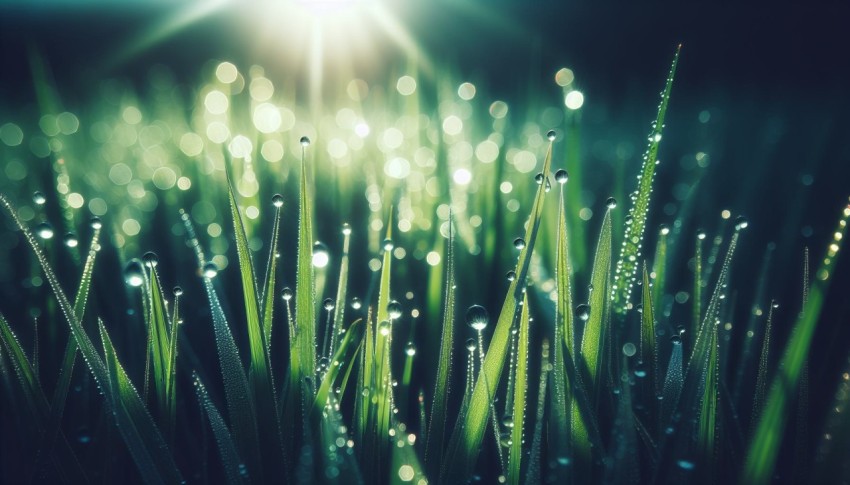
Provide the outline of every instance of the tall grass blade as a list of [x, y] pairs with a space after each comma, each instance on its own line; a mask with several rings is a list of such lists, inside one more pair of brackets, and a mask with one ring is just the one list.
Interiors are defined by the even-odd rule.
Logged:
[[638, 187], [633, 194], [633, 205], [628, 212], [632, 222], [627, 225], [620, 253], [615, 272], [615, 278], [612, 290], [615, 312], [622, 314], [627, 310], [632, 288], [636, 278], [638, 262], [641, 256], [641, 246], [648, 214], [649, 206], [659, 147], [662, 136], [665, 116], [670, 97], [672, 86], [681, 48], [681, 43], [675, 53], [662, 95], [656, 119], [652, 125], [647, 149], [643, 157], [643, 163], [639, 178]]
[[742, 477], [748, 483], [761, 484], [770, 481], [779, 451], [782, 434], [787, 416], [787, 409], [796, 390], [801, 373], [806, 361], [815, 327], [819, 319], [824, 300], [837, 259], [850, 215], [850, 203], [843, 210], [836, 230], [818, 270], [801, 315], [796, 324], [781, 360], [782, 364], [775, 378], [768, 395], [766, 406], [750, 446]]
[[300, 362], [296, 368], [295, 376], [296, 382], [289, 384], [300, 390], [302, 377], [312, 376], [316, 368], [316, 316], [314, 276], [312, 261], [313, 242], [312, 223], [312, 199], [309, 189], [306, 159], [306, 147], [302, 147], [299, 202], [298, 239], [297, 267], [296, 271], [295, 308], [296, 338]]
[[451, 217], [445, 251], [445, 281], [443, 318], [436, 378], [426, 443], [425, 456], [425, 465], [430, 477], [438, 477], [442, 464], [443, 457], [442, 452], [445, 448], [445, 439], [448, 401], [451, 393], [451, 371], [453, 354], [454, 340], [455, 288], [454, 263], [454, 233]]
[[[258, 423], [268, 423], [257, 427], [265, 476], [280, 476], [281, 472], [278, 466], [283, 448], [280, 439], [280, 429], [277, 410], [277, 402], [273, 382], [269, 344], [266, 340], [266, 333], [271, 331], [271, 322], [266, 323], [261, 321], [262, 303], [257, 287], [254, 268], [242, 218], [235, 199], [232, 186], [228, 183], [228, 191], [237, 249], [246, 315], [250, 351], [249, 382], [252, 392], [253, 402]], [[273, 291], [273, 282], [266, 282], [266, 294], [269, 290]], [[264, 313], [271, 313], [268, 304]], [[273, 254], [270, 259], [270, 264], [275, 263]], [[269, 269], [270, 276], [274, 273]]]
[[[487, 425], [490, 410], [504, 365], [511, 328], [515, 319], [518, 304], [525, 292], [530, 262], [539, 229], [546, 192], [546, 183], [539, 184], [525, 234], [526, 245], [520, 252], [516, 274], [519, 276], [512, 281], [500, 312], [484, 365], [474, 388], [467, 411], [461, 414], [451, 438], [445, 455], [448, 461], [441, 471], [441, 479], [456, 481], [465, 479], [474, 465], [477, 458]], [[542, 172], [544, 179], [548, 179], [550, 175], [552, 148], [550, 144], [544, 163]]]
[[757, 424], [760, 420], [764, 405], [767, 392], [769, 361], [770, 338], [772, 331], [772, 324], [775, 307], [771, 304], [765, 326], [764, 335], [761, 352], [759, 358], [756, 383], [754, 395], [751, 422], [750, 426], [751, 428], [750, 436], [754, 435]]
[[591, 275], [591, 285], [588, 303], [590, 308], [581, 341], [581, 361], [587, 372], [592, 399], [596, 406], [601, 387], [603, 360], [606, 352], [610, 350], [606, 348], [606, 335], [608, 331], [610, 307], [608, 293], [611, 259], [612, 230], [610, 209], [605, 212], [598, 242]]
[[225, 474], [224, 479], [225, 483], [232, 484], [251, 483], [246, 468], [240, 459], [236, 446], [228, 429], [221, 415], [212, 401], [198, 375], [194, 372], [193, 377], [195, 389], [199, 403], [208, 419], [218, 448]]
[[543, 437], [547, 392], [547, 383], [549, 375], [551, 371], [550, 354], [550, 347], [548, 339], [543, 340], [541, 354], [541, 365], [540, 380], [537, 401], [537, 409], [535, 419], [535, 426], [532, 441], [531, 451], [529, 457], [526, 478], [526, 483], [531, 484], [541, 483], [541, 452]]
[[698, 454], [701, 458], [701, 470], [706, 474], [709, 481], [713, 481], [716, 473], [715, 467], [718, 450], [718, 438], [720, 422], [718, 418], [719, 402], [719, 379], [720, 375], [718, 353], [719, 346], [718, 337], [718, 326], [714, 325], [709, 342], [710, 350], [706, 365], [702, 396], [700, 400], [699, 420], [696, 439]]
[[512, 417], [513, 421], [513, 426], [511, 430], [511, 442], [507, 474], [508, 483], [516, 485], [520, 483], [524, 440], [524, 434], [526, 403], [526, 395], [528, 384], [529, 319], [528, 298], [526, 292], [521, 310], [519, 325], [519, 336], [516, 374], [515, 379]]
[[645, 380], [648, 383], [649, 391], [646, 396], [652, 401], [658, 392], [658, 350], [656, 340], [656, 324], [655, 313], [653, 305], [649, 274], [645, 262], [642, 277], [642, 300], [641, 323], [641, 332], [638, 363], [642, 366], [646, 373]]
[[665, 309], [662, 305], [666, 281], [667, 251], [669, 230], [665, 227], [660, 230], [653, 261], [653, 267], [652, 272], [655, 275], [653, 279], [652, 293], [654, 305], [654, 311], [660, 314], [665, 314]]
[[[347, 376], [350, 372], [356, 361], [356, 356], [362, 345], [364, 323], [363, 325], [361, 318], [352, 323], [344, 335], [339, 347], [330, 364], [328, 369], [323, 378], [317, 393], [312, 410], [314, 414], [320, 412], [329, 405], [333, 392], [339, 383], [340, 372], [343, 371], [342, 376]], [[339, 396], [343, 395], [341, 390]]]

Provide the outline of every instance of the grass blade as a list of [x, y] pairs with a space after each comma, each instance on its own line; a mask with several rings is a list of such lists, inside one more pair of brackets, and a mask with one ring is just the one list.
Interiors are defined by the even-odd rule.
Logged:
[[517, 364], [514, 391], [513, 409], [512, 413], [513, 425], [511, 432], [511, 444], [508, 462], [508, 470], [507, 479], [510, 484], [519, 484], [522, 463], [524, 426], [525, 422], [526, 393], [528, 385], [528, 356], [529, 334], [529, 319], [528, 298], [526, 293], [521, 310], [519, 325], [519, 335]]
[[443, 456], [442, 452], [445, 448], [445, 429], [447, 418], [447, 408], [451, 388], [450, 383], [454, 341], [455, 284], [454, 267], [454, 236], [451, 216], [445, 252], [445, 291], [440, 350], [432, 405], [426, 442], [425, 463], [430, 476], [437, 477], [442, 467]]
[[236, 446], [224, 421], [208, 394], [198, 375], [195, 373], [193, 377], [194, 384], [199, 403], [208, 419], [219, 451], [225, 473], [224, 479], [227, 484], [241, 484], [250, 482], [245, 466], [239, 458]]
[[647, 219], [654, 175], [667, 107], [669, 102], [672, 86], [681, 48], [681, 43], [676, 50], [661, 98], [657, 116], [652, 126], [648, 146], [643, 158], [643, 163], [640, 174], [638, 187], [634, 193], [634, 203], [629, 212], [632, 222], [626, 226], [626, 230], [621, 249], [619, 260], [616, 266], [615, 279], [612, 290], [615, 311], [621, 314], [627, 310], [633, 284], [636, 277], [638, 261], [641, 254], [640, 249]]
[[601, 386], [601, 375], [603, 360], [606, 351], [611, 350], [605, 348], [605, 340], [609, 322], [609, 299], [607, 290], [609, 283], [611, 256], [612, 233], [610, 209], [605, 214], [603, 219], [591, 276], [591, 287], [588, 302], [590, 308], [588, 317], [581, 340], [581, 357], [589, 378], [589, 384], [593, 401], [597, 403]]
[[767, 403], [750, 446], [742, 477], [748, 483], [760, 484], [770, 482], [778, 454], [784, 425], [788, 414], [787, 409], [795, 392], [801, 372], [806, 361], [815, 327], [819, 319], [823, 302], [837, 258], [850, 216], [850, 203], [843, 210], [838, 226], [828, 247], [809, 293], [808, 298], [783, 355], [781, 367], [774, 380], [767, 398]]
[[[363, 324], [361, 319], [354, 321], [345, 333], [338, 349], [332, 360], [327, 372], [325, 374], [316, 396], [312, 410], [314, 414], [319, 413], [329, 404], [331, 397], [332, 391], [336, 386], [340, 374], [340, 370], [344, 368], [344, 375], [348, 375], [355, 363], [357, 354], [362, 345], [363, 333]], [[342, 390], [338, 395], [342, 397]]]
[[[546, 192], [544, 183], [539, 185], [529, 219], [525, 237], [526, 245], [520, 252], [516, 274], [518, 275], [511, 284], [501, 309], [483, 368], [475, 385], [468, 410], [459, 416], [459, 420], [448, 446], [446, 456], [449, 462], [441, 471], [441, 477], [446, 480], [464, 480], [476, 462], [488, 420], [488, 415], [504, 365], [511, 328], [515, 319], [518, 304], [525, 292], [530, 261], [538, 233]], [[544, 179], [548, 179], [551, 165], [552, 145], [550, 144], [544, 163], [542, 172]]]

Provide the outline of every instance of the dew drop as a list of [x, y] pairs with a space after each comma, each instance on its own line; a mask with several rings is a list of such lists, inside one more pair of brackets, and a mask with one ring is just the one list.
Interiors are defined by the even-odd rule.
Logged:
[[610, 197], [606, 200], [606, 206], [608, 209], [612, 209], [616, 208], [617, 204], [616, 198]]
[[72, 233], [68, 233], [64, 236], [63, 240], [65, 245], [70, 248], [74, 248], [78, 246], [79, 245], [79, 241], [77, 237]]
[[342, 226], [342, 234], [347, 236], [351, 234], [352, 230], [352, 229], [350, 225], [351, 224], [345, 223]]
[[143, 269], [141, 264], [138, 260], [134, 259], [129, 261], [124, 270], [124, 275], [125, 281], [129, 286], [138, 287], [142, 285], [144, 281]]
[[589, 320], [590, 312], [590, 307], [585, 304], [581, 304], [576, 307], [576, 315], [580, 320], [585, 321]]
[[354, 297], [353, 299], [352, 297], [350, 304], [353, 310], [358, 310], [362, 307], [362, 303], [361, 301], [358, 297]]
[[477, 346], [475, 339], [471, 338], [470, 338], [466, 340], [466, 348], [469, 352], [473, 352], [476, 350]]
[[681, 345], [682, 340], [680, 339], [682, 338], [678, 335], [674, 335], [670, 337], [670, 341], [675, 345]]
[[633, 343], [629, 342], [628, 342], [623, 345], [622, 350], [623, 354], [627, 356], [627, 357], [631, 357], [635, 355], [636, 351], [636, 347]]
[[697, 239], [700, 240], [704, 240], [707, 236], [706, 232], [702, 229], [698, 229], [696, 235]]
[[550, 130], [547, 134], [547, 138], [549, 141], [553, 141], [556, 139], [557, 135], [557, 134], [554, 130]]
[[148, 251], [144, 254], [142, 258], [146, 266], [150, 268], [155, 268], [158, 264], [158, 256], [153, 252]]
[[511, 416], [505, 416], [501, 421], [502, 426], [506, 428], [510, 429], [514, 427], [514, 422]]
[[330, 298], [326, 298], [323, 302], [323, 307], [326, 311], [330, 311], [334, 309], [334, 301]]
[[387, 311], [390, 318], [394, 320], [400, 318], [402, 315], [402, 307], [400, 303], [395, 300], [391, 300], [387, 306]]
[[391, 328], [391, 324], [389, 321], [385, 320], [379, 323], [379, 331], [382, 336], [387, 336], [390, 334]]
[[218, 266], [214, 262], [210, 261], [204, 264], [202, 272], [203, 276], [210, 279], [216, 277], [218, 273]]
[[272, 198], [272, 202], [273, 206], [277, 208], [281, 208], [282, 207], [284, 203], [284, 199], [282, 195], [280, 194], [275, 194]]
[[36, 230], [36, 234], [41, 238], [46, 240], [51, 239], [54, 235], [54, 231], [52, 227], [49, 223], [45, 221], [37, 225]]
[[542, 185], [545, 178], [544, 174], [541, 172], [542, 173], [537, 173], [534, 178], [534, 179], [537, 185]]
[[670, 232], [670, 227], [665, 224], [661, 224], [659, 227], [659, 231], [660, 235], [664, 235], [665, 236], [669, 234]]
[[556, 171], [555, 175], [555, 179], [559, 184], [563, 184], [567, 183], [569, 177], [567, 171], [563, 169], [560, 169]]
[[311, 140], [306, 136], [302, 136], [300, 139], [300, 143], [302, 147], [306, 147], [310, 145], [311, 144]]
[[393, 239], [387, 238], [383, 240], [382, 246], [385, 251], [390, 251], [394, 248], [394, 244], [392, 240]]
[[508, 271], [506, 274], [506, 278], [509, 282], [513, 282], [516, 278], [517, 276], [515, 272], [513, 271]]
[[519, 237], [513, 241], [514, 246], [517, 250], [521, 250], [525, 248], [526, 244], [525, 240], [523, 238]]
[[489, 321], [489, 315], [487, 311], [483, 306], [477, 305], [471, 305], [466, 312], [466, 321], [469, 326], [475, 330], [480, 332], [486, 328]]
[[313, 246], [312, 261], [313, 266], [317, 268], [322, 268], [326, 267], [329, 263], [330, 259], [328, 250], [326, 245], [322, 242], [316, 241]]
[[773, 309], [778, 309], [779, 307], [779, 302], [775, 300], [774, 300], [771, 305]]
[[286, 287], [282, 289], [281, 294], [281, 298], [285, 301], [290, 301], [293, 296], [293, 292], [290, 287]]
[[738, 216], [735, 220], [735, 229], [738, 231], [745, 229], [748, 227], [748, 221], [745, 217], [741, 216]]
[[405, 347], [405, 353], [409, 356], [413, 357], [416, 353], [416, 348], [413, 342], [408, 342]]
[[102, 227], [102, 221], [99, 217], [95, 216], [90, 219], [90, 226], [94, 229], [101, 229]]
[[45, 195], [41, 192], [37, 191], [33, 193], [33, 202], [38, 205], [42, 205], [46, 203], [46, 199]]
[[181, 286], [174, 286], [173, 291], [173, 293], [175, 297], [183, 295], [184, 291]]

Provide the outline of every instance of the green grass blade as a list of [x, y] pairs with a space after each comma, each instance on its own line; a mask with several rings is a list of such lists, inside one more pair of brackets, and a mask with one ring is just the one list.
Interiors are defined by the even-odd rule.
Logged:
[[318, 390], [312, 409], [313, 414], [319, 413], [328, 405], [332, 391], [337, 385], [341, 370], [345, 370], [343, 375], [348, 375], [355, 363], [357, 354], [362, 345], [364, 326], [360, 318], [351, 324], [345, 334], [335, 355], [334, 356]]
[[[232, 186], [228, 183], [228, 191], [238, 256], [246, 315], [250, 353], [249, 382], [252, 392], [254, 407], [258, 423], [268, 423], [263, 426], [257, 426], [258, 436], [262, 453], [263, 476], [280, 476], [281, 470], [277, 465], [283, 450], [280, 438], [280, 429], [277, 410], [277, 398], [274, 390], [268, 342], [265, 337], [267, 332], [271, 332], [271, 323], [265, 324], [261, 319], [262, 300], [257, 290], [255, 273], [244, 224], [234, 196]], [[270, 284], [273, 292], [273, 282], [266, 282], [267, 293]], [[266, 309], [271, 320], [269, 304]], [[269, 269], [269, 276], [273, 275], [273, 271]], [[273, 253], [270, 259], [273, 267]]]
[[556, 325], [562, 334], [569, 355], [575, 355], [575, 336], [573, 318], [573, 309], [570, 279], [572, 275], [567, 231], [564, 195], [564, 183], [560, 190], [557, 245], [556, 254], [556, 281], [558, 298], [556, 308]]
[[607, 290], [609, 284], [611, 257], [612, 233], [610, 209], [604, 214], [591, 276], [591, 288], [588, 303], [591, 310], [581, 340], [581, 356], [590, 380], [589, 385], [594, 403], [598, 398], [598, 394], [601, 388], [601, 373], [605, 351], [605, 335], [608, 331], [609, 301]]
[[193, 379], [197, 397], [202, 408], [209, 421], [218, 448], [225, 474], [224, 479], [227, 484], [241, 484], [250, 482], [245, 466], [239, 458], [236, 446], [222, 417], [212, 401], [198, 375], [194, 373]]
[[701, 320], [702, 292], [702, 267], [703, 263], [702, 250], [702, 239], [699, 234], [695, 240], [695, 253], [694, 276], [694, 280], [692, 300], [692, 313], [691, 332], [695, 332], [699, 326]]
[[[68, 299], [47, 259], [33, 235], [18, 217], [17, 213], [6, 198], [0, 193], [0, 203], [21, 231], [39, 263], [73, 334], [83, 356], [98, 385], [105, 391], [104, 395], [118, 422], [120, 431], [141, 473], [151, 478], [150, 482], [181, 483], [182, 479], [171, 454], [166, 444], [145, 408], [140, 397], [127, 379], [126, 383], [132, 391], [120, 395], [126, 402], [117, 400], [112, 388], [112, 381], [106, 364], [83, 329], [81, 323]], [[132, 409], [133, 413], [129, 412], [128, 407]]]
[[154, 387], [157, 398], [157, 413], [160, 423], [168, 440], [172, 441], [174, 429], [174, 416], [171, 412], [175, 409], [174, 404], [176, 397], [172, 392], [174, 388], [173, 375], [171, 371], [171, 361], [172, 361], [169, 323], [159, 276], [154, 266], [150, 270], [148, 295], [149, 303], [150, 349], [153, 366]]
[[750, 425], [751, 429], [750, 435], [752, 436], [755, 432], [756, 425], [760, 420], [764, 405], [767, 392], [769, 361], [770, 338], [772, 331], [772, 324], [774, 312], [774, 306], [771, 304], [765, 326], [763, 343], [759, 359], [755, 389], [753, 399], [752, 417]]
[[626, 230], [616, 268], [615, 279], [612, 290], [615, 311], [621, 314], [627, 310], [630, 297], [637, 271], [638, 262], [641, 255], [641, 246], [647, 219], [659, 147], [662, 136], [665, 116], [670, 97], [674, 77], [679, 57], [681, 45], [679, 45], [674, 56], [666, 82], [665, 88], [662, 94], [657, 116], [650, 133], [648, 146], [643, 158], [643, 164], [639, 178], [638, 187], [634, 193], [634, 203], [629, 212], [632, 222], [626, 226]]
[[271, 243], [269, 246], [269, 256], [268, 260], [263, 293], [260, 299], [260, 306], [263, 312], [262, 326], [263, 332], [263, 340], [266, 346], [266, 354], [270, 357], [270, 351], [272, 331], [273, 314], [275, 299], [275, 283], [278, 253], [279, 229], [280, 225], [281, 211], [281, 207], [276, 207], [272, 233]]
[[655, 402], [655, 395], [658, 391], [658, 348], [655, 341], [655, 311], [652, 307], [652, 290], [649, 283], [649, 274], [646, 269], [646, 263], [643, 264], [643, 284], [641, 288], [643, 295], [642, 311], [640, 317], [640, 352], [638, 355], [638, 363], [644, 366], [646, 373], [644, 381], [649, 383], [649, 391], [647, 395], [651, 402]]
[[547, 393], [547, 383], [550, 372], [551, 365], [549, 357], [550, 355], [550, 348], [548, 339], [543, 340], [541, 354], [541, 364], [540, 381], [538, 390], [537, 407], [534, 431], [526, 476], [526, 483], [531, 484], [540, 483], [541, 471], [541, 454]]
[[705, 375], [702, 395], [700, 401], [699, 419], [697, 427], [697, 445], [698, 455], [701, 460], [701, 470], [710, 482], [715, 473], [715, 466], [718, 450], [718, 438], [720, 422], [718, 418], [719, 400], [719, 362], [718, 355], [719, 349], [718, 334], [719, 326], [714, 324], [709, 342], [710, 350], [705, 368]]
[[445, 291], [440, 350], [432, 405], [426, 442], [425, 463], [430, 476], [437, 477], [443, 460], [442, 452], [445, 448], [445, 429], [447, 418], [447, 408], [451, 387], [450, 383], [454, 341], [455, 286], [454, 265], [454, 239], [453, 226], [450, 222], [445, 252]]
[[[541, 220], [546, 191], [545, 184], [539, 184], [529, 219], [525, 236], [526, 245], [520, 252], [516, 274], [519, 275], [511, 283], [501, 309], [483, 368], [475, 385], [468, 410], [459, 416], [459, 420], [450, 440], [446, 454], [448, 463], [441, 471], [441, 477], [447, 480], [464, 480], [475, 464], [488, 422], [488, 415], [504, 365], [511, 328], [515, 319], [518, 304], [525, 292], [530, 262]], [[545, 179], [549, 178], [551, 166], [552, 148], [551, 143], [544, 162], [542, 173]]]
[[789, 406], [794, 396], [800, 375], [806, 361], [814, 331], [819, 319], [824, 300], [837, 259], [850, 214], [850, 203], [843, 210], [840, 220], [817, 273], [801, 315], [795, 327], [781, 360], [782, 365], [774, 380], [767, 398], [767, 403], [750, 446], [742, 477], [747, 483], [760, 484], [770, 482], [776, 462]]
[[316, 314], [314, 276], [312, 261], [313, 242], [312, 223], [312, 199], [309, 190], [306, 157], [306, 147], [302, 147], [299, 202], [298, 239], [298, 249], [296, 273], [295, 306], [296, 338], [300, 362], [296, 371], [297, 382], [291, 384], [300, 389], [303, 377], [312, 376], [316, 368]]
[[[77, 349], [77, 344], [72, 332], [68, 337], [68, 341], [65, 349], [58, 380], [50, 404], [50, 414], [44, 435], [38, 449], [38, 455], [47, 454], [52, 447], [60, 428], [76, 359]], [[91, 284], [91, 280], [95, 262], [98, 252], [99, 238], [101, 226], [96, 224], [94, 231], [88, 255], [85, 261], [79, 286], [74, 300], [74, 313], [81, 321], [84, 315]]]
[[104, 359], [107, 377], [105, 393], [111, 394], [111, 401], [116, 405], [115, 411], [116, 423], [121, 431], [143, 479], [147, 483], [182, 483], [181, 479], [165, 442], [157, 430], [153, 420], [120, 363], [114, 348], [103, 323], [99, 320], [99, 326], [104, 352]]
[[513, 409], [512, 413], [513, 425], [511, 432], [511, 442], [508, 464], [507, 477], [508, 483], [516, 485], [520, 483], [524, 440], [523, 440], [525, 420], [526, 394], [528, 385], [529, 315], [527, 292], [521, 309], [519, 324], [519, 338], [517, 364], [514, 391]]
[[652, 292], [655, 313], [664, 314], [664, 309], [662, 306], [662, 299], [664, 295], [666, 280], [667, 252], [669, 230], [665, 227], [660, 230], [655, 252], [652, 273], [654, 273]]
[[340, 270], [336, 296], [335, 310], [333, 324], [331, 331], [330, 346], [328, 353], [328, 357], [332, 357], [334, 354], [340, 339], [340, 333], [343, 327], [346, 305], [349, 264], [350, 243], [351, 229], [347, 224], [343, 226], [343, 250], [340, 265]]

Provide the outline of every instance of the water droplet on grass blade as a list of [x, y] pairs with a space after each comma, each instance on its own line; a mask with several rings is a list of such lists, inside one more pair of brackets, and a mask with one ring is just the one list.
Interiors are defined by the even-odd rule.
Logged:
[[576, 315], [580, 320], [585, 321], [589, 320], [590, 312], [590, 307], [585, 304], [581, 304], [576, 307]]
[[379, 323], [379, 331], [382, 336], [387, 336], [390, 334], [391, 328], [391, 322], [386, 320]]
[[516, 278], [517, 276], [515, 272], [513, 271], [508, 271], [506, 274], [506, 278], [509, 282], [513, 282]]
[[474, 305], [469, 307], [466, 313], [466, 323], [472, 328], [477, 331], [481, 331], [485, 329], [489, 321], [489, 315], [486, 309], [479, 305]]
[[358, 310], [362, 307], [362, 303], [360, 299], [356, 297], [353, 297], [350, 304], [353, 310]]
[[283, 206], [284, 200], [283, 196], [280, 194], [275, 194], [272, 198], [272, 203], [274, 207], [279, 208]]
[[205, 264], [202, 271], [204, 277], [209, 278], [213, 278], [217, 276], [218, 272], [218, 266], [214, 262], [210, 261]]
[[143, 260], [146, 266], [150, 268], [155, 268], [158, 264], [158, 256], [153, 252], [148, 251], [143, 256]]
[[382, 246], [385, 251], [390, 251], [394, 248], [394, 244], [392, 240], [393, 239], [387, 238], [383, 240]]
[[124, 270], [124, 275], [125, 281], [129, 286], [136, 287], [140, 287], [144, 281], [144, 277], [142, 265], [138, 260], [134, 259], [127, 264]]
[[388, 303], [387, 307], [387, 311], [390, 318], [394, 320], [400, 318], [402, 314], [402, 308], [400, 302], [393, 300]]
[[554, 130], [550, 130], [547, 134], [547, 138], [549, 141], [553, 141], [556, 139], [557, 135], [557, 134]]
[[329, 253], [326, 245], [322, 242], [316, 241], [313, 246], [312, 261], [313, 266], [317, 268], [322, 268], [326, 267], [329, 263]]
[[293, 298], [293, 292], [290, 287], [286, 287], [281, 290], [281, 298], [285, 301], [289, 301]]
[[50, 223], [46, 222], [41, 222], [43, 223], [38, 224], [35, 231], [37, 235], [41, 238], [46, 240], [51, 239], [54, 235], [54, 231]]
[[524, 239], [520, 237], [521, 238], [516, 238], [513, 243], [515, 248], [518, 250], [521, 250], [525, 248], [526, 244], [525, 240]]
[[38, 205], [42, 205], [46, 203], [46, 199], [45, 195], [41, 192], [37, 191], [33, 193], [33, 202]]
[[72, 233], [68, 233], [64, 236], [63, 240], [65, 245], [70, 248], [74, 248], [78, 246], [79, 242], [78, 238]]
[[175, 297], [183, 295], [184, 291], [181, 286], [174, 286], [173, 291], [173, 293]]
[[409, 356], [413, 357], [416, 353], [416, 348], [413, 342], [408, 342], [406, 345], [405, 349], [405, 353]]
[[300, 143], [302, 147], [306, 147], [310, 145], [311, 144], [311, 140], [306, 136], [302, 136], [300, 139]]
[[473, 352], [475, 351], [477, 346], [476, 341], [472, 338], [470, 338], [466, 340], [466, 348], [469, 352]]
[[90, 222], [90, 226], [94, 229], [98, 229], [102, 228], [102, 221], [98, 216], [97, 218], [96, 216], [91, 218]]
[[342, 234], [345, 235], [350, 235], [352, 231], [350, 224], [346, 223], [345, 222], [342, 226]]
[[735, 229], [738, 231], [742, 230], [748, 227], [748, 221], [745, 217], [741, 216], [738, 216], [735, 220]]
[[563, 169], [560, 169], [556, 171], [555, 175], [555, 179], [559, 184], [563, 184], [567, 183], [569, 177], [567, 171]]
[[537, 185], [541, 185], [543, 182], [545, 178], [544, 174], [542, 173], [537, 173], [534, 179]]
[[610, 197], [606, 200], [606, 206], [608, 209], [612, 209], [616, 208], [617, 204], [616, 198]]
[[330, 298], [326, 298], [323, 302], [323, 307], [326, 311], [330, 311], [334, 309], [335, 305], [333, 300]]

